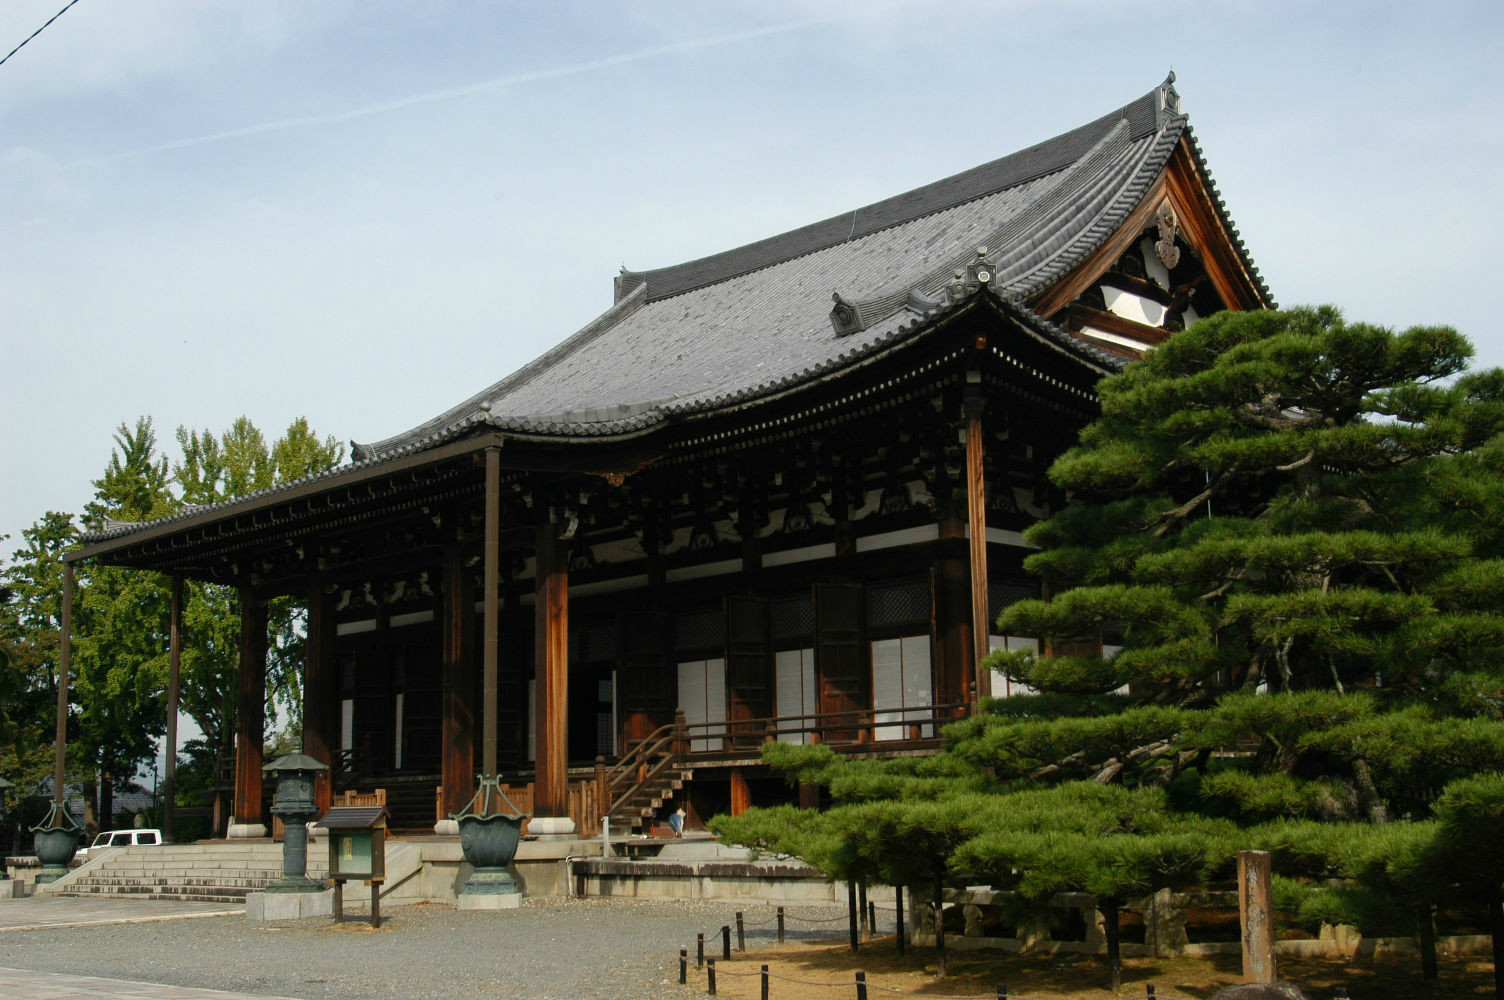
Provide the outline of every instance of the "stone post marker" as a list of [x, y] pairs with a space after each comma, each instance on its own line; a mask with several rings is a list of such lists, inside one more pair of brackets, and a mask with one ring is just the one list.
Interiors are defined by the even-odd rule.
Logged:
[[1277, 980], [1273, 949], [1272, 880], [1270, 853], [1262, 851], [1239, 851], [1238, 856], [1239, 909], [1242, 947], [1243, 980], [1248, 983], [1271, 984]]

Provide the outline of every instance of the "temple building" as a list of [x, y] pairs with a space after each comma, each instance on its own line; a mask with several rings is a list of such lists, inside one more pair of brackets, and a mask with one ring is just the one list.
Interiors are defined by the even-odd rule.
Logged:
[[[1140, 98], [1050, 140], [917, 189], [765, 240], [679, 265], [615, 275], [609, 309], [541, 357], [402, 435], [354, 447], [350, 464], [304, 480], [149, 523], [107, 526], [67, 557], [238, 587], [243, 615], [232, 833], [256, 836], [269, 821], [262, 777], [267, 600], [287, 594], [307, 604], [303, 750], [335, 767], [333, 784], [386, 788], [394, 826], [417, 830], [464, 806], [489, 765], [550, 829], [597, 829], [605, 813], [624, 829], [687, 801], [703, 816], [795, 795], [759, 763], [764, 742], [823, 743], [856, 755], [929, 753], [943, 723], [973, 711], [980, 697], [1010, 695], [1007, 680], [977, 669], [989, 649], [1021, 641], [994, 633], [998, 612], [1038, 587], [1022, 570], [1024, 529], [1064, 503], [1044, 472], [1096, 412], [1095, 383], [1201, 315], [1273, 305], [1216, 191], [1171, 78]], [[480, 721], [491, 705], [494, 745]]]

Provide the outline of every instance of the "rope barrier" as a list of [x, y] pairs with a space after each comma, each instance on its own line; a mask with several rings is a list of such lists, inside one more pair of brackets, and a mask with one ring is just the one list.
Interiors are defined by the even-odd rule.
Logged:
[[[715, 959], [705, 954], [705, 938], [719, 935], [722, 939], [722, 962], [730, 959], [730, 924], [718, 926], [697, 935], [697, 969], [703, 968], [706, 974], [709, 995], [715, 995], [715, 975], [739, 978], [760, 978], [762, 982], [762, 999], [767, 1000], [769, 980], [777, 980], [803, 986], [833, 989], [855, 989], [859, 1000], [866, 997], [866, 991], [870, 989], [897, 996], [914, 998], [918, 1000], [933, 1000], [933, 993], [919, 993], [867, 981], [864, 972], [857, 972], [855, 982], [827, 982], [805, 979], [771, 972], [765, 964], [756, 972], [740, 972], [725, 968], [717, 968]], [[772, 917], [759, 921], [746, 920], [744, 911], [735, 911], [735, 924], [738, 934], [738, 951], [745, 952], [744, 926], [778, 925], [778, 940], [782, 944], [784, 923], [791, 918], [810, 924], [832, 924], [849, 922], [850, 913], [828, 919], [789, 913], [780, 905]], [[1006, 986], [999, 984], [995, 993], [972, 995], [946, 995], [945, 1000], [1046, 1000], [1046, 998], [1008, 992]], [[1195, 1000], [1182, 995], [1156, 992], [1155, 984], [1145, 984], [1145, 1000]], [[680, 948], [678, 957], [680, 967], [679, 983], [687, 983], [688, 948]], [[868, 900], [868, 911], [880, 908], [891, 911], [901, 911], [902, 907], [877, 904]], [[875, 922], [870, 931], [876, 933]]]

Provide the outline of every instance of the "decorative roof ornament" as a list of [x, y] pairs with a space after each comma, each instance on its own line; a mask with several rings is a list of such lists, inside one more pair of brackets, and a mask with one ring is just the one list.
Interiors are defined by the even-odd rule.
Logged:
[[988, 249], [984, 244], [976, 248], [974, 259], [964, 266], [955, 269], [954, 276], [944, 287], [949, 302], [956, 303], [992, 282], [995, 277], [995, 269], [987, 259]]
[[866, 324], [858, 305], [843, 298], [839, 292], [833, 292], [832, 297], [835, 304], [830, 313], [830, 318], [837, 336], [846, 336], [863, 330]]
[[1173, 270], [1179, 262], [1180, 251], [1175, 242], [1178, 230], [1178, 218], [1174, 209], [1169, 200], [1165, 198], [1157, 208], [1156, 215], [1160, 236], [1154, 245], [1156, 254], [1167, 269]]
[[1166, 79], [1158, 89], [1158, 105], [1156, 117], [1156, 125], [1163, 126], [1166, 121], [1181, 114], [1181, 102], [1178, 93], [1173, 86], [1177, 77], [1172, 69]]

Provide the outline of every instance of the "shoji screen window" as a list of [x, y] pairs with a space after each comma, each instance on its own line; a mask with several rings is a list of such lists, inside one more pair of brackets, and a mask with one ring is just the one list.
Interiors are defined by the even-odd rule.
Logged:
[[813, 601], [807, 593], [774, 600], [771, 606], [772, 629], [775, 648], [775, 712], [778, 717], [779, 740], [786, 743], [805, 744], [812, 742], [818, 707], [813, 641], [814, 627]]
[[934, 733], [933, 716], [934, 690], [930, 625], [932, 600], [929, 578], [871, 584], [867, 590], [867, 616], [872, 676], [873, 737], [879, 741], [932, 737]]

